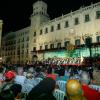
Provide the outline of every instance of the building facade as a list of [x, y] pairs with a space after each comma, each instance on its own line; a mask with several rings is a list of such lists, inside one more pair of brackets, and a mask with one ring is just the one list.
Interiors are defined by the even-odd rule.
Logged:
[[[5, 60], [6, 62], [9, 61], [7, 62], [19, 63], [17, 62], [24, 63], [28, 61], [28, 60], [31, 61], [36, 57], [40, 60], [55, 57], [79, 57], [81, 56], [86, 57], [92, 55], [90, 56], [94, 56], [96, 54], [100, 53], [100, 7], [100, 2], [95, 4], [91, 4], [90, 6], [82, 8], [81, 6], [81, 8], [77, 10], [61, 16], [52, 20], [50, 20], [49, 16], [47, 13], [47, 5], [45, 2], [41, 1], [37, 1], [37, 2], [33, 4], [33, 12], [30, 18], [31, 19], [31, 23], [30, 26], [23, 29], [15, 32], [11, 32], [4, 36], [2, 42], [2, 56]], [[92, 54], [90, 52], [91, 50]]]
[[1, 48], [1, 44], [2, 34], [2, 30], [3, 22], [4, 21], [0, 20], [0, 65], [2, 61], [1, 51], [2, 53]]
[[1, 48], [1, 42], [2, 32], [2, 28], [3, 22], [4, 21], [0, 20], [0, 50]]

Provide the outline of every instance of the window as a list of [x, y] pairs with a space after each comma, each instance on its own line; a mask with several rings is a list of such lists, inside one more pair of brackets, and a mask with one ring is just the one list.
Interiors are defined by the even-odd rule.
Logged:
[[76, 39], [78, 40], [75, 40], [75, 44], [76, 46], [80, 45], [80, 39]]
[[96, 19], [100, 19], [100, 11], [96, 11]]
[[97, 36], [96, 38], [96, 42], [100, 42], [100, 36]]
[[24, 50], [23, 49], [21, 54], [24, 54]]
[[70, 42], [71, 41], [65, 41], [64, 44], [65, 47], [67, 47]]
[[57, 43], [57, 48], [61, 48], [61, 43]]
[[24, 48], [24, 44], [22, 44], [22, 48]]
[[51, 49], [54, 48], [54, 44], [50, 44], [50, 47]]
[[40, 50], [42, 50], [42, 46], [40, 46]]
[[26, 48], [30, 47], [29, 46], [27, 42]]
[[86, 16], [85, 14], [85, 22], [91, 21], [90, 20], [89, 14], [88, 13]]
[[45, 50], [47, 50], [48, 49], [48, 45], [45, 45]]
[[28, 48], [26, 52], [28, 55]]
[[48, 28], [46, 28], [45, 31], [45, 33], [48, 33]]
[[36, 36], [36, 32], [34, 32], [34, 38]]
[[33, 51], [36, 51], [36, 47], [33, 47]]
[[20, 46], [18, 46], [17, 49], [20, 49]]
[[75, 18], [75, 25], [78, 25], [79, 23], [79, 19], [77, 18]]
[[27, 37], [26, 41], [29, 41], [29, 37]]
[[36, 39], [34, 39], [33, 42], [36, 43]]
[[65, 23], [65, 28], [69, 27], [69, 24], [67, 20]]
[[20, 55], [20, 50], [18, 50], [17, 53], [17, 55]]
[[51, 32], [55, 31], [54, 30], [54, 26], [51, 26]]
[[42, 35], [42, 28], [40, 31], [40, 35]]
[[60, 24], [57, 24], [57, 30], [60, 30]]
[[19, 39], [17, 43], [20, 43], [20, 39]]
[[24, 42], [24, 38], [23, 37], [22, 42]]

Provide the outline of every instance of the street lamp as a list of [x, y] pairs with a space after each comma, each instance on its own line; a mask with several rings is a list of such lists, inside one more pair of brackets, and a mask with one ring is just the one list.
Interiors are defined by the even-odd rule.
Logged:
[[85, 43], [88, 48], [89, 48], [90, 58], [92, 57], [92, 40], [90, 36], [89, 36], [85, 39]]

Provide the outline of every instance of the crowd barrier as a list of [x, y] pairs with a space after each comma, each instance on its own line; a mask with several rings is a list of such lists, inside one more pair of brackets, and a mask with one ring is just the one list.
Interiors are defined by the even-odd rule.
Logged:
[[94, 85], [89, 85], [89, 87], [96, 90], [100, 92], [100, 86]]

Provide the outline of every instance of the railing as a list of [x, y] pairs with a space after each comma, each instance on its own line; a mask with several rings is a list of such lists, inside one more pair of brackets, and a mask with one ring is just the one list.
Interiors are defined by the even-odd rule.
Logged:
[[100, 92], [100, 86], [94, 85], [89, 85], [89, 87], [96, 90]]

